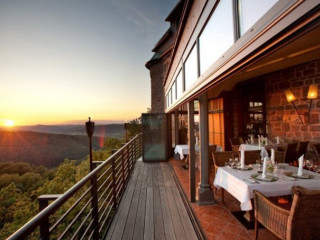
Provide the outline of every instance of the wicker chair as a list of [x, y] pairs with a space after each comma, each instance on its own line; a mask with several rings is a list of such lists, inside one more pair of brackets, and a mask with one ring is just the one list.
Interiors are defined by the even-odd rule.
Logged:
[[306, 154], [309, 142], [310, 141], [305, 141], [303, 142], [299, 142], [298, 144], [296, 156], [298, 159], [301, 155], [305, 154], [304, 155]]
[[320, 161], [320, 143], [315, 143], [317, 144], [313, 144], [312, 146], [315, 153], [318, 161]]
[[260, 160], [261, 158], [261, 150], [251, 150], [249, 151], [244, 151], [244, 157], [246, 166], [247, 165], [252, 164], [256, 164], [256, 160]]
[[234, 157], [239, 157], [239, 148], [241, 143], [239, 139], [240, 138], [231, 138], [229, 139], [231, 144], [232, 150], [234, 154]]
[[[225, 162], [229, 162], [229, 159], [232, 158], [233, 158], [233, 152], [231, 151], [227, 151], [223, 152], [214, 152], [212, 155], [214, 167], [214, 178], [219, 167], [225, 166]], [[224, 190], [225, 189], [221, 188], [222, 190], [221, 195], [222, 193], [222, 202], [224, 205]]]
[[258, 222], [268, 229], [281, 239], [291, 240], [292, 239], [304, 239], [313, 240], [320, 239], [320, 230], [319, 232], [320, 224], [320, 190], [308, 190], [302, 187], [293, 187], [293, 201], [290, 210], [287, 210], [272, 202], [262, 194], [254, 190], [254, 202], [255, 210], [254, 208], [255, 220], [255, 239], [257, 240], [258, 236]]
[[285, 153], [284, 160], [285, 158], [285, 163], [292, 163], [297, 160], [297, 155], [296, 157], [298, 142], [295, 143], [288, 143], [285, 149]]
[[275, 161], [278, 163], [284, 163], [285, 161], [285, 153], [286, 152], [282, 151], [275, 150]]

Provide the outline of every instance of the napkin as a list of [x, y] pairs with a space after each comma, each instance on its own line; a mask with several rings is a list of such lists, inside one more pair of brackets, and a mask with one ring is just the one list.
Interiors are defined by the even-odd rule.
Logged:
[[303, 174], [303, 167], [304, 153], [301, 157], [300, 156], [298, 160], [299, 166], [297, 175], [300, 176], [304, 175]]
[[263, 166], [262, 177], [263, 179], [266, 178], [267, 163], [267, 161], [270, 159], [268, 157], [264, 157]]
[[245, 166], [244, 151], [245, 150], [241, 150], [240, 163], [241, 165], [239, 166], [243, 169]]
[[277, 135], [276, 140], [276, 144], [279, 144], [280, 143], [280, 139]]
[[275, 164], [275, 151], [272, 147], [271, 152], [271, 161], [274, 166]]
[[250, 141], [251, 139], [251, 144], [254, 144], [254, 137], [251, 135]]
[[258, 137], [259, 151], [261, 148], [261, 139], [259, 134]]

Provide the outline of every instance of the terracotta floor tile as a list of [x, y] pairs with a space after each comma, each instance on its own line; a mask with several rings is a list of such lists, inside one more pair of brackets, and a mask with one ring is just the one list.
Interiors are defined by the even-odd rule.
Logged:
[[[233, 197], [225, 191], [225, 205], [222, 205], [222, 202], [218, 200], [221, 198], [221, 190], [218, 190], [215, 196], [216, 205], [208, 206], [200, 206], [196, 203], [192, 203], [190, 204], [194, 213], [196, 216], [203, 230], [206, 235], [207, 239], [214, 240], [253, 240], [254, 236], [254, 230], [248, 230], [230, 213], [233, 211], [240, 211], [240, 203]], [[183, 162], [184, 161], [180, 161], [171, 159], [170, 162], [181, 185], [188, 199], [189, 199], [189, 172], [182, 168]], [[265, 229], [261, 229], [259, 232], [259, 240], [276, 240], [277, 238], [271, 233]], [[198, 171], [196, 171], [196, 183], [199, 183], [200, 175]], [[210, 183], [214, 182], [213, 181], [212, 173], [210, 176]]]

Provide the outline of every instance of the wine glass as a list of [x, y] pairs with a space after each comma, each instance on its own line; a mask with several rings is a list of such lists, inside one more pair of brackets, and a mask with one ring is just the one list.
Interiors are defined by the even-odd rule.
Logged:
[[233, 159], [231, 157], [229, 160], [229, 164], [231, 167], [232, 169], [234, 165], [235, 164]]
[[313, 167], [313, 161], [311, 160], [306, 160], [306, 165], [309, 169], [310, 172], [311, 170], [312, 165]]
[[235, 164], [237, 168], [239, 168], [241, 163], [240, 162], [238, 158], [235, 158]]

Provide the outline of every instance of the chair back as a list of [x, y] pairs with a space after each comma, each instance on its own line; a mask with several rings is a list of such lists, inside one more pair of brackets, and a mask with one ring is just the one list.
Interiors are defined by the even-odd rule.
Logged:
[[320, 190], [309, 190], [299, 186], [293, 188], [293, 200], [289, 215], [287, 229], [287, 239], [320, 239], [320, 213]]
[[244, 151], [244, 157], [246, 166], [247, 165], [252, 164], [256, 164], [256, 160], [260, 160], [261, 158], [261, 150], [251, 150], [249, 151]]
[[229, 139], [232, 146], [233, 145], [240, 145], [241, 143], [240, 139], [238, 138], [231, 138]]
[[285, 163], [292, 163], [297, 160], [297, 155], [296, 157], [297, 150], [296, 152], [298, 143], [297, 142], [295, 143], [288, 143], [286, 148], [285, 151]]
[[215, 152], [211, 155], [213, 155], [213, 162], [215, 170], [216, 173], [218, 167], [220, 167], [225, 166], [225, 162], [228, 162], [230, 158], [233, 158], [233, 152], [231, 151], [226, 151], [222, 152]]
[[304, 154], [304, 155], [306, 154], [309, 142], [310, 141], [302, 141], [304, 142], [299, 142], [298, 145], [297, 149], [297, 153], [296, 157], [298, 158], [302, 155]]
[[275, 150], [275, 161], [278, 163], [284, 163], [285, 161], [285, 153], [286, 152], [282, 151]]
[[315, 153], [318, 161], [320, 160], [320, 143], [315, 143], [317, 144], [313, 144], [312, 146]]

